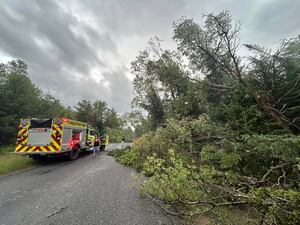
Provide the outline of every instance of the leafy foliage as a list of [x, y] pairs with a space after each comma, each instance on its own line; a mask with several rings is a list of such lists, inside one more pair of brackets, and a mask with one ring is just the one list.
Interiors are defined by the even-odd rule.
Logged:
[[259, 106], [263, 111], [263, 112], [272, 117], [282, 126], [286, 129], [288, 129], [295, 133], [300, 133], [300, 120], [299, 116], [300, 110], [300, 70], [299, 66], [300, 58], [300, 35], [296, 38], [282, 42], [281, 46], [273, 52], [256, 45], [246, 45], [255, 55], [250, 58], [251, 65], [249, 73], [247, 77], [249, 81], [249, 88], [250, 88], [256, 91], [255, 97]]

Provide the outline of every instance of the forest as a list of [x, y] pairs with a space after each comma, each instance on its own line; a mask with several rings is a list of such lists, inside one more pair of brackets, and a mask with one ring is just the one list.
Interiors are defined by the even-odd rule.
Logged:
[[[285, 40], [278, 40], [279, 45], [272, 50], [252, 43], [240, 43], [239, 33], [242, 25], [233, 19], [227, 10], [217, 14], [209, 14], [204, 16], [202, 21], [198, 23], [191, 19], [183, 18], [173, 24], [173, 29], [177, 50], [168, 50], [161, 47], [163, 42], [157, 37], [150, 40], [148, 48], [141, 52], [131, 64], [131, 71], [134, 76], [135, 97], [132, 104], [145, 115], [139, 122], [137, 127], [142, 136], [134, 142], [133, 147], [124, 151], [117, 151], [113, 154], [119, 162], [134, 168], [150, 179], [138, 176], [134, 179], [143, 196], [151, 199], [160, 206], [169, 214], [181, 217], [185, 220], [195, 224], [205, 217], [213, 224], [300, 224], [300, 81], [300, 36]], [[242, 47], [249, 52], [247, 57], [239, 55]]]

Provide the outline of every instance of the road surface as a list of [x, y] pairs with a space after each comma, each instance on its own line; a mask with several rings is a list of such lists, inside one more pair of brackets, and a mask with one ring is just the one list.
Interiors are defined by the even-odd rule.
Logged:
[[[79, 224], [86, 225], [129, 225], [180, 224], [174, 218], [167, 215], [158, 207], [150, 201], [143, 199], [139, 196], [138, 190], [134, 189], [131, 184], [131, 175], [134, 171], [115, 162], [113, 158], [104, 153], [100, 153], [95, 156], [91, 154], [85, 154], [75, 161], [70, 162], [64, 161], [54, 161], [48, 162], [34, 168], [11, 175], [0, 177], [0, 225], [64, 225], [75, 225]], [[121, 144], [112, 144], [106, 149], [120, 148]]]

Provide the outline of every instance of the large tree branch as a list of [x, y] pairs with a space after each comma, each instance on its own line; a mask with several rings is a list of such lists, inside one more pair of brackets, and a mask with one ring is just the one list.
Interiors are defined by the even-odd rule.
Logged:
[[208, 56], [218, 65], [221, 70], [227, 74], [232, 76], [239, 80], [239, 79], [229, 66], [225, 64], [222, 59], [217, 58], [217, 54], [215, 54], [215, 55], [210, 52], [207, 46], [206, 47], [202, 46], [201, 40], [196, 36], [194, 39], [196, 42], [195, 44], [197, 47], [198, 48]]
[[279, 99], [276, 103], [277, 104], [285, 97], [293, 91], [296, 86], [297, 88], [298, 83], [300, 79], [300, 75], [298, 75], [298, 76], [295, 83], [292, 87], [293, 88], [291, 88], [281, 97]]
[[[261, 184], [266, 182], [267, 178], [269, 177], [271, 173], [278, 169], [283, 169], [288, 166], [296, 165], [299, 162], [297, 161], [295, 162], [289, 162], [280, 164], [276, 166], [272, 166], [263, 176], [257, 183], [257, 184]], [[278, 181], [279, 182], [281, 178], [279, 176]], [[284, 176], [285, 178], [285, 173], [283, 174]]]
[[[287, 130], [291, 131], [292, 130], [288, 127], [291, 126], [292, 126], [300, 130], [300, 128], [296, 123], [294, 120], [290, 120], [289, 118], [285, 116], [283, 112], [277, 109], [268, 102], [266, 103], [262, 100], [261, 96], [257, 93], [254, 94], [254, 95], [256, 99], [258, 106], [268, 115], [275, 119], [281, 126]], [[269, 100], [271, 99], [266, 99]]]
[[235, 72], [236, 76], [241, 83], [244, 83], [242, 79], [241, 72], [239, 67], [237, 58], [234, 49], [238, 48], [238, 44], [233, 45], [232, 40], [239, 31], [240, 30], [240, 26], [237, 27], [233, 30], [231, 35], [229, 34], [229, 30], [226, 30], [219, 18], [213, 15], [211, 15], [217, 23], [221, 28], [222, 32], [218, 34], [220, 35], [219, 36], [223, 38], [226, 44], [227, 49], [230, 56], [233, 62], [235, 68]]

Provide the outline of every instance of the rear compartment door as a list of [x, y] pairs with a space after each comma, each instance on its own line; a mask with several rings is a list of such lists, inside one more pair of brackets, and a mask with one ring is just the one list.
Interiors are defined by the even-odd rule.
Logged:
[[30, 129], [29, 130], [28, 142], [27, 144], [31, 146], [45, 146], [50, 145], [51, 137], [51, 132], [52, 132], [51, 128], [32, 128]]
[[52, 131], [51, 126], [52, 128], [52, 119], [42, 120], [35, 119], [31, 119], [30, 123], [28, 139], [27, 145], [34, 146], [45, 146], [50, 145], [51, 139], [51, 135]]

